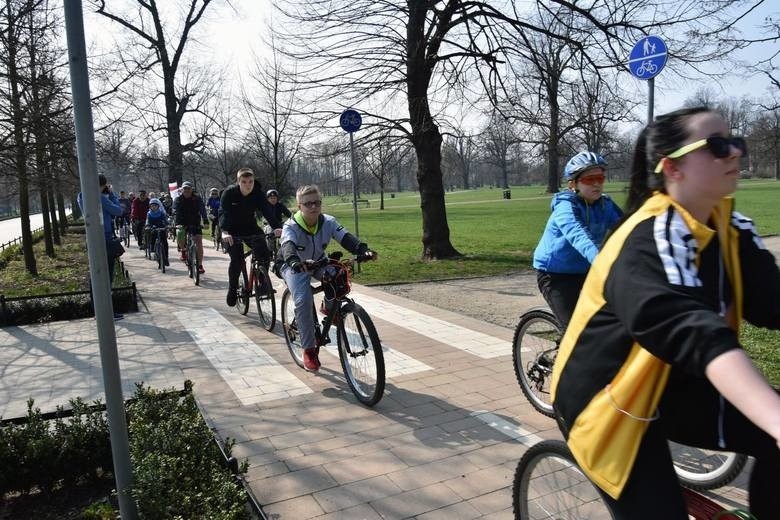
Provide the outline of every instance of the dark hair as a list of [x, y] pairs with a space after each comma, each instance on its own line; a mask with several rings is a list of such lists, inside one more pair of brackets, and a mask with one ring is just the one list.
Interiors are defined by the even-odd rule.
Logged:
[[101, 174], [98, 175], [99, 182], [99, 186], [102, 187], [107, 185], [107, 179], [105, 175]]
[[705, 106], [686, 108], [658, 116], [640, 132], [636, 142], [632, 163], [630, 185], [625, 209], [624, 220], [639, 209], [655, 190], [665, 192], [664, 178], [662, 174], [656, 174], [652, 171], [662, 158], [680, 148], [682, 144], [689, 136], [689, 130], [686, 125], [691, 115], [713, 111]]

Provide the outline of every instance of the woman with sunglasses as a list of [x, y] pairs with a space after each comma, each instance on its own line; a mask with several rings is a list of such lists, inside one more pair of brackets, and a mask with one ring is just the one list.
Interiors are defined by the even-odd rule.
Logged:
[[555, 195], [551, 202], [552, 213], [548, 220], [542, 237], [534, 252], [533, 266], [537, 271], [537, 281], [541, 292], [563, 329], [567, 326], [589, 269], [607, 233], [622, 216], [622, 211], [603, 191], [607, 162], [600, 154], [590, 151], [583, 151], [573, 156], [564, 167], [564, 179], [567, 184], [567, 189]]
[[280, 273], [291, 293], [295, 306], [295, 316], [304, 350], [303, 358], [305, 370], [315, 373], [320, 367], [315, 335], [311, 283], [312, 277], [319, 279], [324, 269], [310, 270], [315, 263], [325, 256], [325, 249], [331, 239], [335, 240], [346, 250], [357, 255], [370, 253], [374, 260], [378, 254], [369, 250], [367, 244], [360, 242], [358, 238], [348, 232], [333, 216], [322, 213], [322, 195], [317, 185], [305, 185], [297, 189], [296, 196], [298, 210], [283, 226], [276, 264], [281, 266]]
[[740, 161], [748, 153], [743, 138], [729, 136], [729, 125], [719, 114], [706, 108], [688, 108], [660, 116], [640, 133], [635, 148], [626, 217], [596, 257], [559, 350], [553, 372], [552, 397], [558, 423], [576, 460], [600, 490], [617, 519], [688, 519], [682, 491], [674, 470], [667, 440], [706, 449], [745, 453], [756, 458], [749, 484], [750, 510], [757, 519], [777, 518], [780, 504], [776, 475], [780, 474], [780, 397], [753, 365], [739, 343], [739, 329], [743, 319], [762, 327], [780, 329], [780, 272], [772, 255], [764, 247], [751, 220], [735, 210], [731, 194], [736, 190]]

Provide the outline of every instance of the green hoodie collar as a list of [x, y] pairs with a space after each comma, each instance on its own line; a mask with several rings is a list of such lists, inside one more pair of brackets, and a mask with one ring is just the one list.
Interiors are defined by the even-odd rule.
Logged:
[[293, 216], [294, 221], [310, 234], [314, 236], [317, 232], [319, 227], [320, 219], [318, 218], [314, 226], [309, 226], [306, 222], [301, 211], [299, 209]]

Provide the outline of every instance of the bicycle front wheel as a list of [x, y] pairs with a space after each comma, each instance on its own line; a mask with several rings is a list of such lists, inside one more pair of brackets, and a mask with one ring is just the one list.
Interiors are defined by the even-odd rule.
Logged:
[[162, 240], [158, 235], [155, 245], [155, 252], [157, 259], [158, 269], [165, 273], [165, 259], [163, 253], [163, 247]]
[[299, 367], [304, 368], [303, 357], [303, 352], [304, 348], [301, 342], [300, 334], [298, 330], [297, 321], [295, 315], [295, 305], [290, 291], [286, 288], [283, 293], [281, 301], [281, 318], [285, 340], [289, 351], [294, 361]]
[[687, 446], [670, 441], [670, 448], [676, 473], [682, 484], [689, 488], [697, 490], [709, 490], [725, 486], [734, 480], [741, 472], [747, 462], [747, 456], [742, 454], [727, 452], [722, 452]]
[[339, 355], [343, 371], [350, 388], [359, 401], [367, 406], [373, 406], [382, 398], [385, 385], [385, 367], [381, 344], [374, 325], [366, 311], [356, 303], [351, 302], [346, 304], [340, 309], [337, 324], [337, 332]]
[[612, 520], [614, 517], [594, 486], [579, 468], [565, 443], [558, 440], [545, 440], [529, 448], [519, 462], [515, 473], [512, 492], [515, 520], [555, 519], [560, 520]]
[[255, 267], [254, 286], [254, 293], [257, 310], [260, 320], [265, 330], [272, 331], [276, 322], [275, 296], [273, 287], [267, 271], [261, 266]]
[[550, 397], [550, 385], [552, 377], [552, 370], [562, 335], [558, 322], [552, 314], [543, 310], [533, 310], [522, 315], [514, 333], [513, 346], [513, 364], [516, 377], [523, 393], [536, 410], [545, 415], [550, 417], [554, 416], [553, 408]]
[[248, 281], [248, 277], [245, 268], [243, 268], [239, 276], [237, 292], [237, 299], [236, 308], [241, 315], [246, 315], [248, 312], [250, 300], [250, 289]]

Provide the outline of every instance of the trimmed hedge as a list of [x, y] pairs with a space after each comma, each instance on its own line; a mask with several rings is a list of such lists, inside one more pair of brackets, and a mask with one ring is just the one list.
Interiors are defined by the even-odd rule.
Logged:
[[[224, 465], [222, 454], [211, 431], [203, 420], [191, 391], [193, 383], [186, 381], [184, 395], [150, 389], [140, 384], [126, 406], [134, 484], [130, 492], [137, 504], [140, 520], [186, 519], [245, 520], [250, 518], [247, 493]], [[42, 492], [42, 501], [48, 491], [76, 486], [97, 478], [113, 469], [107, 421], [104, 412], [95, 410], [79, 399], [71, 400], [74, 416], [67, 419], [59, 417], [47, 422], [31, 399], [28, 403], [27, 423], [20, 425], [0, 423], [0, 494]], [[229, 455], [234, 442], [228, 440], [224, 451]], [[248, 465], [244, 460], [238, 471], [246, 474]]]

